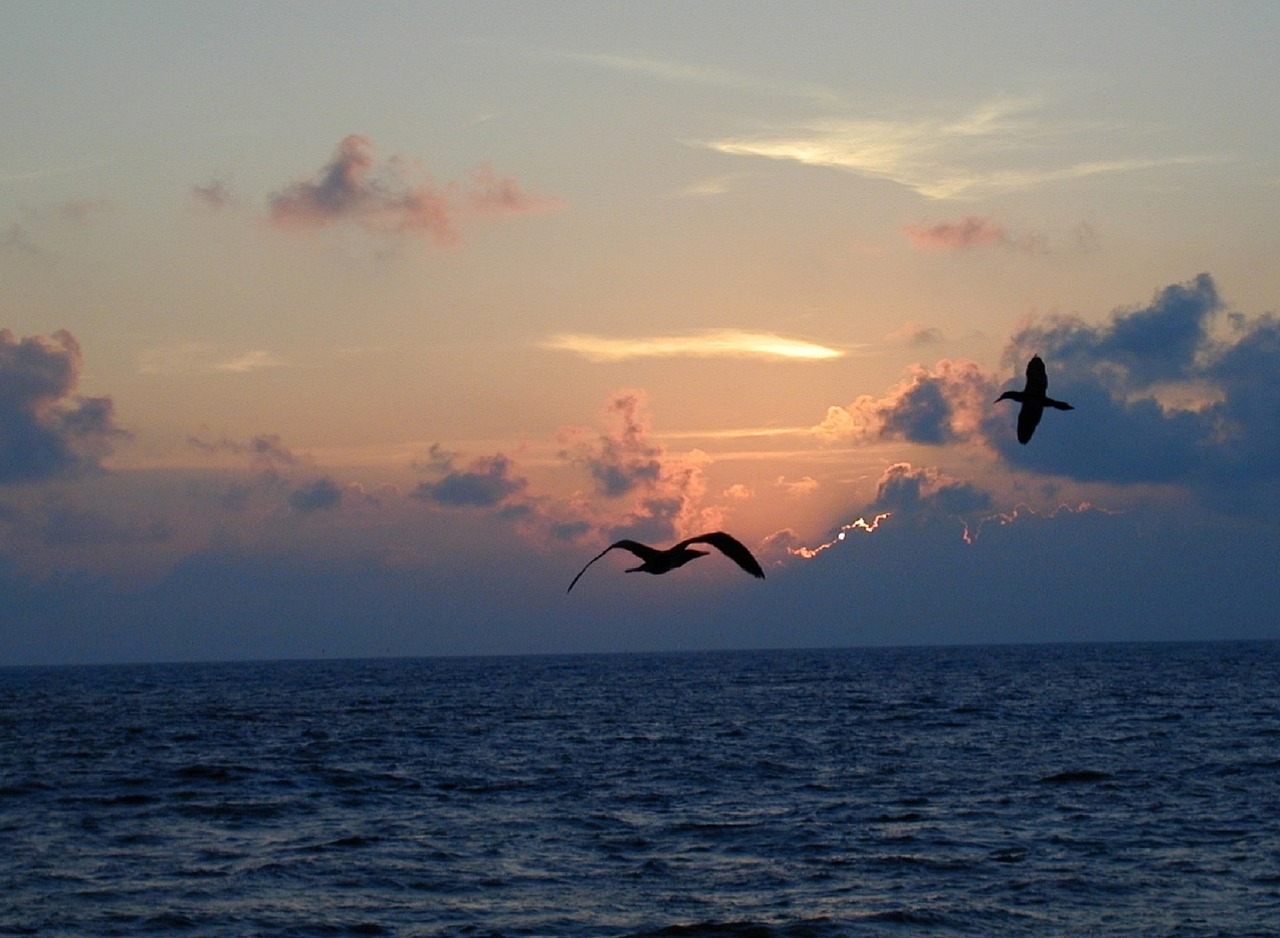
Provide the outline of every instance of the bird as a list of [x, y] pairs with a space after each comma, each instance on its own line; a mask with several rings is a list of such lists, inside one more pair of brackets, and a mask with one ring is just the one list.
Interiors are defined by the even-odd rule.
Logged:
[[1023, 391], [1010, 390], [1003, 393], [996, 399], [996, 403], [1008, 399], [1021, 402], [1017, 424], [1017, 437], [1020, 444], [1025, 444], [1029, 442], [1040, 420], [1046, 406], [1062, 410], [1074, 410], [1073, 405], [1047, 397], [1046, 392], [1048, 384], [1045, 366], [1040, 356], [1036, 355], [1029, 360], [1026, 370], [1026, 384]]
[[666, 573], [700, 557], [708, 555], [709, 551], [693, 549], [690, 545], [698, 543], [706, 543], [716, 548], [748, 573], [763, 580], [765, 575], [760, 565], [745, 545], [727, 533], [716, 531], [688, 538], [665, 550], [656, 548], [628, 539], [616, 541], [587, 563], [572, 581], [566, 591], [570, 592], [578, 580], [592, 564], [613, 549], [622, 549], [630, 551], [643, 562], [638, 566], [629, 568], [624, 572], [644, 572], [657, 575]]

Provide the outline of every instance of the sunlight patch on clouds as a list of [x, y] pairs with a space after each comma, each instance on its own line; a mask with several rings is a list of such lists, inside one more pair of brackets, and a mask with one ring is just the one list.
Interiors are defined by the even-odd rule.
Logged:
[[[705, 146], [720, 153], [762, 157], [844, 170], [868, 177], [896, 182], [930, 199], [964, 199], [1032, 188], [1043, 184], [1092, 176], [1206, 162], [1204, 157], [1185, 156], [1078, 161], [1052, 166], [1042, 165], [1040, 154], [1077, 145], [1098, 126], [1038, 119], [1025, 114], [1039, 106], [1037, 102], [1011, 100], [988, 103], [956, 118], [935, 118], [819, 121], [774, 134], [706, 142]], [[1025, 159], [1037, 160], [1037, 165], [1026, 165]], [[1015, 165], [1019, 155], [1024, 158], [1024, 165]]]
[[544, 348], [573, 352], [595, 362], [614, 362], [637, 358], [674, 357], [713, 358], [719, 357], [803, 360], [827, 360], [845, 356], [845, 351], [828, 346], [774, 334], [732, 330], [709, 330], [675, 335], [625, 338], [612, 338], [583, 334], [560, 334], [538, 343]]

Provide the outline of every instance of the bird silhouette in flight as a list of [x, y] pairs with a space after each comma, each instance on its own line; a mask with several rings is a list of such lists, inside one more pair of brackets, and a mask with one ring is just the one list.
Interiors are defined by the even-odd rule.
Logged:
[[616, 541], [586, 564], [569, 585], [567, 592], [571, 590], [578, 580], [593, 563], [615, 548], [619, 548], [630, 551], [643, 562], [638, 566], [629, 568], [624, 572], [644, 572], [657, 575], [666, 573], [700, 557], [708, 555], [709, 551], [695, 549], [689, 546], [698, 543], [706, 543], [716, 548], [748, 573], [763, 580], [765, 575], [759, 563], [745, 546], [729, 534], [722, 532], [712, 532], [688, 538], [665, 550], [654, 548], [636, 541], [627, 539]]
[[1017, 437], [1019, 442], [1025, 445], [1031, 438], [1040, 420], [1046, 406], [1062, 410], [1073, 410], [1073, 406], [1065, 402], [1049, 398], [1046, 394], [1048, 383], [1045, 366], [1041, 358], [1037, 355], [1031, 358], [1026, 369], [1026, 385], [1023, 391], [1010, 390], [1003, 393], [996, 399], [996, 403], [1007, 399], [1020, 402], [1021, 406], [1018, 416], [1017, 427]]

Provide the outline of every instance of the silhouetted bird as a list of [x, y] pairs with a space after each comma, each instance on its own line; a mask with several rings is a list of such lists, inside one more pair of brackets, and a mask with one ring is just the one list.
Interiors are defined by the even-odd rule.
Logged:
[[1070, 410], [1075, 409], [1070, 404], [1047, 397], [1046, 392], [1048, 384], [1046, 370], [1042, 359], [1037, 355], [1031, 358], [1026, 369], [1026, 384], [1023, 391], [1006, 391], [997, 398], [996, 402], [1008, 399], [1017, 401], [1021, 403], [1017, 424], [1017, 439], [1022, 444], [1026, 444], [1031, 438], [1041, 418], [1044, 408], [1048, 406], [1061, 410]]
[[722, 532], [712, 532], [686, 539], [665, 550], [657, 549], [629, 539], [620, 540], [612, 544], [586, 564], [571, 583], [566, 592], [570, 591], [589, 566], [615, 548], [627, 549], [643, 562], [638, 566], [630, 568], [624, 572], [644, 572], [652, 574], [662, 574], [679, 567], [699, 557], [709, 555], [708, 551], [693, 549], [689, 545], [697, 543], [705, 543], [715, 547], [749, 574], [764, 579], [764, 572], [748, 548], [729, 534]]

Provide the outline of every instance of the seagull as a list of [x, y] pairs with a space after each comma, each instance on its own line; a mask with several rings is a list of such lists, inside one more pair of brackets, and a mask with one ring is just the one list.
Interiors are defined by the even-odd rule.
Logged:
[[1006, 391], [997, 398], [996, 402], [1008, 399], [1021, 402], [1017, 425], [1017, 437], [1019, 442], [1025, 445], [1031, 438], [1041, 418], [1044, 408], [1048, 406], [1061, 410], [1070, 410], [1075, 409], [1070, 404], [1047, 397], [1046, 392], [1048, 384], [1046, 370], [1042, 359], [1038, 355], [1031, 357], [1026, 369], [1027, 382], [1023, 391]]
[[666, 573], [699, 557], [709, 555], [708, 551], [693, 549], [689, 545], [697, 543], [706, 543], [715, 547], [749, 574], [762, 579], [766, 577], [759, 563], [742, 543], [727, 533], [717, 531], [688, 538], [665, 550], [654, 548], [633, 540], [623, 539], [612, 544], [586, 564], [570, 584], [566, 592], [570, 591], [589, 566], [615, 548], [627, 549], [643, 562], [638, 566], [630, 568], [624, 572], [644, 572], [657, 575]]

